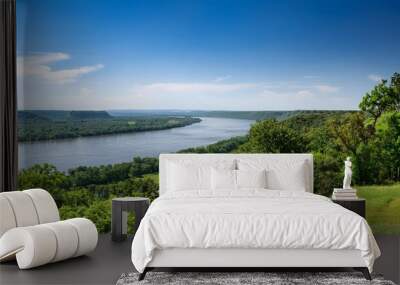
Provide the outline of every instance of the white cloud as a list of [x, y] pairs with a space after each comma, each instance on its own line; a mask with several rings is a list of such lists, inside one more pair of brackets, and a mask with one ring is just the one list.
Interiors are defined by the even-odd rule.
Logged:
[[321, 93], [334, 93], [338, 91], [339, 89], [339, 87], [328, 85], [316, 85], [313, 87]]
[[369, 76], [368, 74], [368, 79], [374, 82], [378, 82], [382, 81], [382, 76], [375, 74], [370, 74]]
[[154, 83], [140, 86], [134, 89], [134, 92], [149, 94], [178, 93], [184, 94], [201, 93], [220, 93], [233, 92], [253, 88], [259, 85], [252, 83], [236, 83], [228, 84], [206, 83], [198, 83], [194, 82], [190, 83], [168, 82], [166, 83]]
[[43, 65], [53, 63], [59, 61], [66, 60], [70, 59], [70, 55], [65, 53], [56, 52], [54, 53], [42, 53], [21, 57], [19, 58], [25, 63], [29, 65]]
[[[238, 109], [236, 110], [279, 109], [310, 108], [327, 108], [337, 95], [334, 93], [341, 88], [331, 85], [322, 83], [318, 85], [292, 81], [279, 81], [265, 82], [246, 83], [242, 82], [228, 83], [204, 82], [157, 82], [134, 86], [131, 90], [129, 98], [120, 98], [122, 102], [126, 100], [124, 105], [138, 108], [193, 109]], [[318, 107], [321, 102], [323, 99], [323, 107]], [[334, 108], [334, 102], [331, 107]]]
[[260, 92], [262, 93], [259, 93], [261, 97], [267, 98], [271, 98], [279, 96], [280, 94], [279, 92], [269, 89], [265, 89]]
[[310, 97], [314, 95], [311, 91], [307, 90], [301, 90], [296, 93], [299, 97]]
[[105, 65], [99, 64], [88, 66], [83, 66], [75, 68], [69, 69], [63, 69], [53, 70], [50, 65], [57, 62], [66, 60], [70, 59], [70, 55], [65, 53], [45, 53], [41, 54], [30, 55], [23, 57], [18, 57], [19, 72], [19, 76], [30, 76], [46, 80], [50, 82], [61, 84], [73, 82], [77, 80], [81, 76], [102, 69]]
[[222, 76], [218, 77], [213, 81], [215, 82], [221, 82], [231, 78], [233, 76], [229, 75], [225, 75], [227, 76]]
[[96, 71], [101, 69], [105, 66], [101, 64], [96, 64], [98, 65], [90, 66], [85, 66], [77, 68], [72, 69], [68, 69], [53, 71], [51, 69], [42, 74], [43, 78], [59, 83], [64, 83], [73, 82], [79, 77], [82, 75]]
[[94, 94], [94, 90], [93, 90], [89, 88], [84, 87], [82, 88], [81, 88], [79, 92], [80, 96], [82, 96], [86, 97], [91, 95]]

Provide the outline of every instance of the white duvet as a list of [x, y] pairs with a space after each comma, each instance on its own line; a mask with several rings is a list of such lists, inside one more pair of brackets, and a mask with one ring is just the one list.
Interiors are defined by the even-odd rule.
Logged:
[[220, 193], [218, 197], [204, 193], [185, 191], [166, 194], [154, 201], [141, 222], [132, 244], [132, 261], [136, 269], [141, 273], [152, 258], [155, 249], [176, 248], [259, 248], [322, 249], [359, 249], [367, 267], [372, 271], [374, 260], [380, 256], [380, 251], [365, 219], [354, 213], [332, 202], [326, 197], [304, 192], [250, 189], [231, 192]]

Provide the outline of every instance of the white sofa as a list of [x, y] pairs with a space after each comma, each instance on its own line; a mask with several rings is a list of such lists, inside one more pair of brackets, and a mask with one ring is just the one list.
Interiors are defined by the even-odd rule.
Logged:
[[83, 255], [95, 249], [98, 239], [98, 234], [95, 225], [89, 220], [85, 218], [77, 218], [60, 221], [58, 209], [54, 200], [48, 192], [42, 189], [29, 189], [31, 190], [7, 192], [0, 193], [0, 262], [16, 259], [20, 269], [27, 269], [62, 260]]

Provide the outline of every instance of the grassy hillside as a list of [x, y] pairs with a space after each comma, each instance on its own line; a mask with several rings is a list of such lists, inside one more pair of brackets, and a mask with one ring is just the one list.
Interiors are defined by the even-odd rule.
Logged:
[[355, 111], [298, 111], [298, 112], [291, 114], [288, 118], [284, 120], [287, 125], [292, 128], [304, 130], [304, 129], [324, 127], [325, 123], [329, 120], [339, 118], [344, 115]]
[[355, 187], [358, 191], [358, 196], [366, 199], [367, 207], [367, 219], [374, 233], [397, 234], [400, 234], [400, 184], [393, 184], [395, 185], [383, 186], [378, 185], [366, 186], [361, 186]]

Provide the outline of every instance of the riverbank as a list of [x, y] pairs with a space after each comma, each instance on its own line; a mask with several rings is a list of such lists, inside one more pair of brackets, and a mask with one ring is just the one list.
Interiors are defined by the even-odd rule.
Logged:
[[21, 142], [27, 142], [53, 140], [68, 139], [73, 138], [94, 136], [129, 133], [160, 130], [182, 127], [201, 122], [201, 119], [192, 117], [165, 117], [143, 118], [122, 118], [111, 117], [107, 118], [79, 119], [56, 120], [24, 120], [19, 122], [18, 127], [18, 140]]

